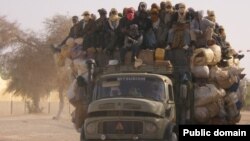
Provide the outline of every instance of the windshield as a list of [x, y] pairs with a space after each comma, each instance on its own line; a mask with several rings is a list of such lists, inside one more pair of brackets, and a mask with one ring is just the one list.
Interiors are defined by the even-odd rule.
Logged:
[[118, 77], [105, 79], [100, 82], [96, 87], [97, 92], [96, 97], [96, 99], [119, 97], [132, 97], [150, 99], [159, 101], [163, 101], [165, 98], [164, 92], [165, 94], [164, 84], [163, 80], [162, 80], [158, 78], [144, 77], [136, 76], [121, 76], [123, 77]]

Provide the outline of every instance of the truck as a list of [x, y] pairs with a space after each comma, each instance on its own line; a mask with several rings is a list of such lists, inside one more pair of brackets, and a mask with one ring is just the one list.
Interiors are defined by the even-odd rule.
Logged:
[[178, 131], [178, 126], [176, 125], [183, 124], [192, 123], [193, 107], [193, 96], [191, 84], [191, 79], [188, 62], [189, 55], [188, 51], [181, 49], [175, 49], [171, 51], [171, 55], [182, 56], [182, 60], [172, 60], [172, 66], [167, 60], [156, 61], [152, 64], [143, 64], [139, 67], [135, 67], [134, 64], [120, 65], [109, 65], [102, 67], [95, 67], [93, 61], [88, 62], [89, 74], [89, 80], [92, 80], [89, 87], [89, 91], [92, 95], [91, 103], [88, 106], [87, 117], [82, 128], [80, 138], [81, 141], [99, 140], [148, 140], [177, 141]]

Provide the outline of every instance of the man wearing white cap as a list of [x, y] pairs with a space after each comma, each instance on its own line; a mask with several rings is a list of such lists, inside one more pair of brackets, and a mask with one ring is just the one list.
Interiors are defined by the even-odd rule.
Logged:
[[83, 17], [83, 19], [79, 22], [80, 26], [80, 29], [79, 30], [83, 38], [83, 47], [85, 51], [88, 48], [93, 46], [93, 34], [95, 27], [95, 22], [91, 17], [90, 13], [88, 11], [84, 11], [82, 15]]

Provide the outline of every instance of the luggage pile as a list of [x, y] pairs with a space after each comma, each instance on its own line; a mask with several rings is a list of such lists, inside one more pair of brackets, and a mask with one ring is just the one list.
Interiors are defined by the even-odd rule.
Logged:
[[246, 81], [242, 77], [242, 72], [244, 69], [239, 66], [239, 60], [230, 55], [231, 59], [227, 60], [226, 65], [221, 63], [222, 58], [221, 47], [216, 45], [212, 45], [207, 48], [203, 48], [195, 49], [191, 59], [191, 70], [195, 79], [195, 88], [194, 92], [195, 102], [195, 115], [195, 119], [198, 123], [205, 124], [235, 124], [240, 121], [241, 116], [240, 111], [243, 106], [244, 98], [246, 94]]

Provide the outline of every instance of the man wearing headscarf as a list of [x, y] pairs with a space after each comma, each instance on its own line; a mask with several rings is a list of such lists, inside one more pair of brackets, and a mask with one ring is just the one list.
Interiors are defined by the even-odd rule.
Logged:
[[171, 2], [170, 1], [166, 1], [166, 7], [164, 17], [162, 17], [162, 19], [164, 23], [168, 29], [169, 30], [171, 28], [172, 24], [171, 20], [173, 19], [171, 19], [174, 13], [173, 7]]
[[188, 49], [190, 44], [190, 36], [189, 29], [186, 27], [189, 25], [190, 21], [190, 14], [187, 12], [186, 7], [184, 3], [179, 3], [177, 7], [177, 12], [174, 13], [172, 17], [171, 22], [172, 27], [169, 31], [168, 38], [168, 45], [166, 48], [166, 49], [175, 48], [181, 48]]
[[136, 12], [136, 16], [139, 16], [141, 11], [147, 11], [147, 4], [144, 2], [140, 2], [138, 8], [138, 10]]
[[131, 8], [127, 8], [126, 13], [126, 15], [120, 19], [119, 25], [118, 28], [120, 36], [119, 43], [121, 44], [118, 46], [122, 47], [124, 42], [125, 37], [128, 33], [130, 25], [135, 24], [135, 11], [133, 7], [129, 7]]

